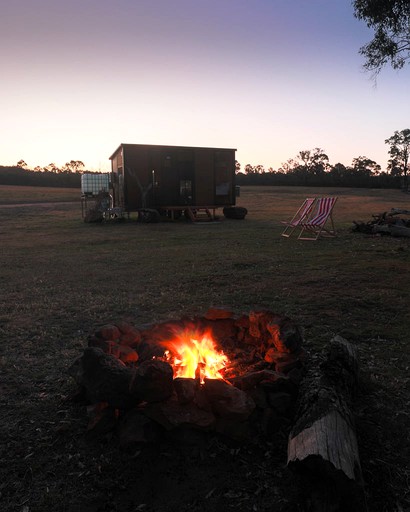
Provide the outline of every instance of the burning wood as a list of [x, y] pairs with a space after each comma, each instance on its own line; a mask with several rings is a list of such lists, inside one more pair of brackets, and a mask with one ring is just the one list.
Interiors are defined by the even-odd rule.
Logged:
[[173, 339], [161, 342], [165, 349], [164, 356], [165, 360], [169, 362], [173, 368], [175, 377], [183, 377], [199, 379], [202, 385], [204, 382], [205, 378], [214, 379], [223, 379], [223, 371], [229, 360], [222, 350], [218, 349], [210, 331], [206, 333], [201, 333], [197, 330], [181, 330], [176, 332]]

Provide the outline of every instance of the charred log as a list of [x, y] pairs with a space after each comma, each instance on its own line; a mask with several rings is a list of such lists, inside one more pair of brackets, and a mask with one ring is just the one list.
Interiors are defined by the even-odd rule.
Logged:
[[357, 355], [353, 346], [340, 336], [336, 336], [329, 345], [325, 359], [317, 370], [312, 366], [301, 386], [298, 402], [295, 424], [289, 437], [288, 448], [288, 466], [301, 476], [302, 483], [308, 508], [311, 512], [326, 511], [363, 511], [363, 491], [360, 464], [352, 408], [353, 399], [357, 391], [358, 381], [358, 368]]

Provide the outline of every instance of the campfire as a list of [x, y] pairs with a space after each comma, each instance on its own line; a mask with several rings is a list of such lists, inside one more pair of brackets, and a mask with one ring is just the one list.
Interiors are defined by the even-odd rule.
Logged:
[[175, 320], [142, 328], [123, 322], [103, 326], [88, 338], [88, 346], [70, 368], [70, 372], [80, 387], [83, 397], [87, 401], [90, 418], [89, 429], [110, 428], [118, 431], [121, 444], [146, 441], [148, 432], [152, 433], [153, 424], [165, 433], [180, 428], [220, 433], [236, 439], [247, 439], [256, 432], [270, 434], [289, 424], [303, 371], [302, 335], [299, 328], [288, 318], [269, 311], [257, 311], [238, 315], [223, 309], [211, 309], [203, 317]]
[[[68, 371], [79, 386], [79, 397], [87, 406], [90, 433], [116, 435], [121, 447], [127, 448], [165, 441], [196, 441], [222, 436], [237, 443], [257, 442], [263, 447], [268, 439], [270, 449], [280, 450], [280, 441], [288, 438], [287, 465], [302, 477], [305, 489], [320, 503], [333, 504], [332, 510], [362, 510], [363, 490], [352, 406], [358, 383], [358, 367], [355, 347], [338, 335], [330, 341], [321, 363], [308, 364], [302, 345], [301, 329], [287, 317], [268, 311], [256, 311], [238, 315], [224, 309], [211, 309], [204, 316], [177, 320], [141, 327], [123, 321], [104, 326], [88, 337], [87, 346]], [[349, 503], [349, 508], [343, 508], [342, 503]]]
[[167, 361], [172, 367], [174, 371], [174, 377], [199, 379], [200, 384], [204, 384], [204, 378], [215, 379], [223, 379], [224, 370], [229, 363], [229, 359], [223, 352], [216, 347], [216, 343], [212, 336], [212, 332], [202, 333], [194, 329], [175, 332], [175, 336], [172, 340], [161, 342], [165, 349], [163, 359]]

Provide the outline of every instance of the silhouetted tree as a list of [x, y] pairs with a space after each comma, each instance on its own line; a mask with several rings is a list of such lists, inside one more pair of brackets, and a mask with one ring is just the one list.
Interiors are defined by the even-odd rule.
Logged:
[[346, 178], [349, 172], [347, 168], [344, 164], [340, 163], [336, 163], [333, 167], [331, 167], [329, 171], [329, 175], [331, 178], [333, 184], [338, 185], [342, 184], [342, 182], [347, 179]]
[[286, 174], [290, 173], [299, 165], [297, 161], [294, 159], [288, 159], [287, 161], [281, 164], [281, 166], [278, 171], [279, 172]]
[[66, 162], [64, 166], [63, 165], [63, 170], [67, 172], [80, 173], [84, 170], [84, 164], [82, 161], [76, 160], [71, 160], [70, 162]]
[[374, 161], [364, 156], [360, 156], [353, 159], [352, 164], [352, 170], [357, 173], [367, 176], [375, 176], [379, 174], [381, 169], [380, 165], [379, 165]]
[[388, 169], [392, 175], [400, 173], [403, 178], [403, 185], [405, 190], [408, 190], [408, 174], [410, 150], [410, 129], [406, 129], [399, 131], [395, 131], [392, 136], [385, 140], [385, 143], [390, 145], [390, 148], [388, 152], [391, 158], [388, 163]]
[[44, 171], [52, 173], [58, 173], [60, 170], [55, 163], [51, 163], [44, 167]]
[[410, 58], [410, 4], [409, 0], [353, 0], [354, 16], [366, 22], [368, 27], [374, 29], [374, 37], [369, 43], [361, 47], [359, 51], [365, 58], [364, 68], [373, 72], [376, 76], [384, 66], [388, 63], [395, 69], [401, 69]]
[[259, 164], [254, 167], [254, 172], [258, 174], [263, 174], [265, 171], [264, 166], [260, 164]]
[[23, 168], [27, 167], [27, 163], [22, 159], [17, 162], [17, 167], [22, 168]]
[[314, 148], [313, 150], [301, 150], [294, 159], [290, 159], [285, 163], [282, 164], [280, 171], [288, 174], [292, 174], [300, 180], [302, 184], [314, 184], [319, 182], [321, 177], [329, 168], [329, 159], [322, 149], [318, 148]]

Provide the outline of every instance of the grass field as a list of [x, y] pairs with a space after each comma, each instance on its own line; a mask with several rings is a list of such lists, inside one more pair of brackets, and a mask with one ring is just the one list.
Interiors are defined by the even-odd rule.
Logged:
[[[84, 434], [87, 422], [84, 408], [70, 400], [74, 385], [65, 372], [86, 344], [86, 336], [100, 325], [125, 318], [139, 325], [204, 312], [211, 306], [226, 306], [238, 312], [264, 308], [288, 315], [304, 328], [307, 349], [318, 352], [334, 334], [342, 335], [358, 347], [362, 370], [362, 388], [357, 404], [357, 429], [369, 511], [404, 511], [410, 507], [409, 482], [409, 429], [410, 239], [362, 235], [350, 231], [353, 220], [370, 221], [371, 215], [397, 207], [410, 209], [410, 196], [396, 190], [340, 189], [310, 189], [299, 187], [242, 187], [238, 203], [250, 211], [244, 221], [224, 220], [220, 222], [191, 224], [183, 222], [151, 224], [138, 224], [132, 215], [130, 221], [87, 224], [82, 222], [78, 190], [0, 187], [0, 214], [0, 320], [1, 354], [0, 397], [2, 408], [1, 428], [0, 509], [11, 511], [95, 511], [99, 510], [192, 511], [220, 510], [223, 494], [216, 488], [206, 505], [195, 505], [189, 493], [178, 500], [165, 484], [163, 501], [154, 507], [135, 481], [143, 470], [129, 454], [120, 452], [114, 441], [89, 441]], [[338, 195], [334, 218], [339, 237], [313, 242], [282, 238], [280, 220], [290, 218], [305, 196]], [[266, 478], [267, 484], [253, 502], [244, 502], [240, 510], [272, 510], [274, 476], [266, 467], [257, 479]], [[129, 495], [130, 484], [135, 486], [143, 501]], [[274, 510], [300, 510], [293, 502]], [[253, 479], [242, 475], [249, 487]], [[245, 484], [235, 480], [231, 488]], [[26, 206], [20, 203], [50, 203]]]
[[42, 203], [51, 201], [55, 202], [80, 201], [80, 190], [78, 189], [47, 187], [12, 186], [0, 185], [0, 205], [34, 203]]

